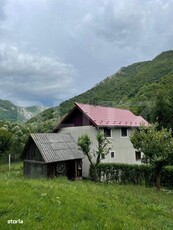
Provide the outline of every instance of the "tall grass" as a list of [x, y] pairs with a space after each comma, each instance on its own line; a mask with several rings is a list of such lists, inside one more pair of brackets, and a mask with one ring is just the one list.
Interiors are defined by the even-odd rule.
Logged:
[[[87, 230], [118, 229], [173, 229], [173, 193], [169, 191], [156, 192], [155, 189], [129, 185], [122, 185], [95, 183], [88, 181], [70, 181], [65, 178], [45, 179], [28, 179], [23, 177], [21, 173], [21, 164], [16, 164], [14, 170], [9, 174], [0, 170], [0, 229], [17, 229], [40, 230], [44, 229], [67, 230], [89, 229]], [[15, 224], [8, 224], [8, 220], [18, 220], [23, 221], [23, 224], [19, 223]]]

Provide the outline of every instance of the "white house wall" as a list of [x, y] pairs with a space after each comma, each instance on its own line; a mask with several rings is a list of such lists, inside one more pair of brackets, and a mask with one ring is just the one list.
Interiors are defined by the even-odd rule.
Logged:
[[[107, 163], [105, 162], [114, 163], [120, 163], [137, 164], [142, 162], [140, 161], [136, 161], [135, 154], [135, 149], [134, 149], [129, 137], [131, 133], [131, 129], [128, 129], [127, 132], [127, 137], [122, 137], [121, 134], [121, 128], [115, 128], [113, 129], [112, 130], [112, 136], [113, 137], [109, 138], [111, 143], [111, 150], [110, 152], [102, 162]], [[114, 152], [114, 156], [112, 159], [111, 156], [111, 151]]]
[[[97, 131], [95, 127], [89, 126], [81, 126], [77, 127], [69, 127], [61, 129], [60, 130], [59, 132], [64, 133], [70, 133], [76, 141], [77, 142], [79, 137], [83, 135], [84, 134], [88, 134], [88, 135], [90, 138], [93, 144], [93, 147], [96, 143], [96, 139], [95, 141], [96, 137]], [[83, 161], [82, 172], [82, 176], [84, 177], [88, 177], [89, 173], [89, 168], [90, 164], [87, 157], [86, 156], [81, 160]], [[94, 146], [93, 149], [94, 151]]]
[[[136, 161], [135, 156], [135, 150], [129, 138], [132, 129], [128, 129], [128, 136], [126, 137], [121, 137], [121, 128], [113, 128], [112, 131], [112, 137], [110, 137], [110, 139], [111, 145], [110, 143], [111, 150], [110, 152], [102, 162], [106, 163], [119, 163], [138, 164], [142, 162], [140, 161]], [[97, 146], [96, 136], [97, 132], [96, 128], [92, 126], [81, 126], [77, 127], [71, 127], [63, 128], [58, 132], [65, 133], [70, 133], [76, 141], [77, 141], [80, 136], [84, 134], [88, 134], [93, 144], [92, 145], [92, 151], [96, 150]], [[83, 177], [88, 177], [89, 171], [89, 162], [86, 156], [83, 160]], [[115, 152], [114, 153], [114, 158], [111, 158], [111, 151]]]

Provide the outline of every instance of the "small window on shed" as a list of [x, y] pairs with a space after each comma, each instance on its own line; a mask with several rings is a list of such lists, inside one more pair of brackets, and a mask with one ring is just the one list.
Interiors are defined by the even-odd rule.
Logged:
[[141, 160], [141, 152], [139, 151], [135, 151], [135, 155], [136, 161]]
[[127, 129], [128, 128], [121, 128], [121, 136], [123, 137], [127, 137], [128, 136]]
[[104, 129], [104, 133], [105, 137], [111, 137], [112, 136], [111, 129], [106, 127]]

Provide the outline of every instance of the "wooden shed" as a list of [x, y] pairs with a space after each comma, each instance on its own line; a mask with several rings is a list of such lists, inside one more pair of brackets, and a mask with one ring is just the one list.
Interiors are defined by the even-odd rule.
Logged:
[[46, 133], [37, 133], [35, 134], [31, 134], [25, 146], [23, 154], [23, 161], [24, 175], [28, 177], [49, 177], [66, 176], [70, 179], [82, 178], [82, 163], [83, 153], [80, 151], [78, 146], [73, 138], [70, 134]]

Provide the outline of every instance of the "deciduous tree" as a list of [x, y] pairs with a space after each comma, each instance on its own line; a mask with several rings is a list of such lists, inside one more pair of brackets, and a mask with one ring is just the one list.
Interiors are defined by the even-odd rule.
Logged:
[[9, 131], [4, 128], [1, 128], [0, 131], [0, 157], [5, 156], [7, 157], [7, 153], [10, 148], [11, 148], [12, 144], [12, 135]]
[[151, 115], [153, 122], [157, 122], [157, 129], [161, 130], [163, 126], [163, 128], [172, 129], [173, 127], [173, 97], [170, 95], [166, 97], [165, 98], [165, 94], [162, 92], [158, 92], [158, 93], [156, 96], [156, 102], [154, 107], [151, 113]]
[[151, 126], [146, 128], [147, 127], [141, 127], [141, 128], [134, 131], [131, 136], [131, 141], [134, 147], [134, 148], [138, 149], [144, 153], [144, 156], [143, 161], [150, 164], [154, 167], [156, 176], [156, 186], [159, 191], [160, 189], [160, 181], [161, 173], [163, 166], [167, 165], [172, 163], [173, 155], [173, 139], [171, 133], [173, 131], [163, 128], [158, 131], [155, 124]]
[[109, 143], [110, 145], [110, 141], [104, 135], [104, 134], [99, 131], [98, 132], [96, 136], [97, 143], [97, 147], [96, 151], [91, 151], [91, 148], [92, 142], [90, 138], [87, 134], [85, 134], [78, 138], [78, 144], [81, 148], [83, 152], [87, 157], [91, 165], [91, 167], [93, 171], [94, 180], [97, 181], [97, 167], [101, 160], [105, 158], [105, 157], [109, 152], [110, 148]]

